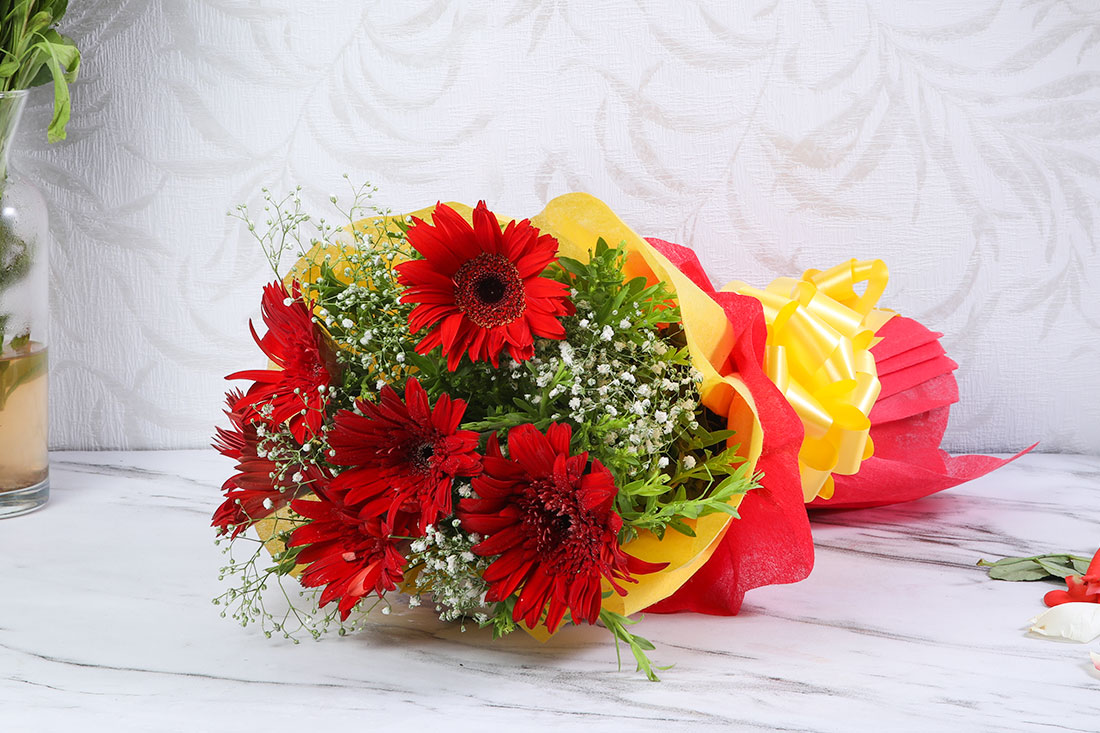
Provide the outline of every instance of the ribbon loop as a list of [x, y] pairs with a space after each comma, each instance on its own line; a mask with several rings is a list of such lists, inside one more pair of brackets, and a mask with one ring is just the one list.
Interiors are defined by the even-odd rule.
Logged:
[[[869, 415], [881, 389], [874, 359], [869, 350], [876, 342], [874, 334], [894, 313], [875, 307], [888, 282], [888, 270], [881, 260], [862, 261], [854, 259], [823, 271], [807, 270], [801, 279], [779, 278], [762, 290], [737, 281], [722, 289], [751, 296], [761, 301], [768, 326], [768, 344], [765, 354], [765, 371], [804, 422], [805, 436], [799, 458], [804, 499], [830, 498], [833, 491], [833, 474], [852, 475], [873, 452]], [[865, 284], [862, 295], [856, 291], [858, 284]]]

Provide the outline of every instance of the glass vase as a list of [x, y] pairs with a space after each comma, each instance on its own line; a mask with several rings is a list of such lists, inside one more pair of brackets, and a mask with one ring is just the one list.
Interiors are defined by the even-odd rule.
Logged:
[[8, 158], [27, 96], [27, 91], [0, 92], [0, 518], [26, 513], [44, 505], [49, 495], [47, 370], [48, 320], [48, 261], [49, 239], [47, 208], [43, 197], [35, 187], [22, 180], [8, 168]]

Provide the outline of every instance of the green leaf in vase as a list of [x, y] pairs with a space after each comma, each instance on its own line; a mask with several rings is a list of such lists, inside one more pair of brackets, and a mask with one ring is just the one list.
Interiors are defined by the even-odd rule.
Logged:
[[19, 387], [29, 382], [45, 373], [47, 368], [47, 353], [45, 349], [31, 352], [18, 358], [12, 358], [0, 360], [0, 410], [4, 407], [8, 399], [15, 391]]

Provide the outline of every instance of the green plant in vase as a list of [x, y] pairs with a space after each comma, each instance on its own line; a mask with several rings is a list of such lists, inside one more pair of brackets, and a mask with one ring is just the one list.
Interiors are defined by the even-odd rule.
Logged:
[[[22, 112], [25, 96], [19, 92], [52, 82], [54, 91], [54, 114], [46, 131], [50, 143], [64, 139], [71, 112], [70, 96], [68, 85], [76, 80], [80, 61], [80, 53], [72, 39], [59, 33], [54, 26], [66, 13], [69, 0], [0, 0], [0, 129], [0, 189], [7, 185], [7, 169], [10, 146]], [[34, 245], [17, 236], [7, 227], [0, 231], [0, 293], [7, 291], [15, 283], [24, 280], [30, 271], [34, 255]], [[4, 343], [11, 314], [0, 313], [0, 347]]]
[[69, 84], [76, 80], [81, 56], [74, 42], [55, 28], [68, 9], [68, 0], [0, 0], [0, 518], [30, 510], [44, 503], [48, 494], [47, 415], [48, 223], [45, 201], [35, 187], [9, 174], [8, 158], [30, 88], [52, 83], [53, 114], [46, 131], [49, 142], [65, 139], [71, 110]]

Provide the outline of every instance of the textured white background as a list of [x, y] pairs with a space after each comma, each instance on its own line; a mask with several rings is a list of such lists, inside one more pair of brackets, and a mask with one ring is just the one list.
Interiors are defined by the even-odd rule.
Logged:
[[14, 165], [40, 185], [52, 205], [55, 238], [52, 423], [54, 447], [190, 447], [204, 444], [219, 413], [224, 373], [264, 363], [246, 332], [267, 273], [263, 257], [226, 211], [238, 202], [256, 203], [261, 185], [278, 191], [300, 183], [315, 202], [340, 189], [342, 173], [374, 181], [397, 211], [442, 200], [486, 201], [508, 215], [532, 215], [557, 193], [584, 189], [603, 198], [639, 232], [692, 245], [718, 283], [735, 278], [757, 283], [853, 257], [884, 257], [893, 271], [884, 303], [946, 332], [964, 398], [954, 413], [947, 446], [956, 450], [1014, 450], [1039, 438], [1047, 450], [1100, 451], [1100, 252], [1100, 3], [1090, 0], [924, 1], [766, 0], [759, 2], [363, 2], [359, 0], [99, 0], [74, 3], [65, 29], [79, 41], [86, 57], [67, 143], [45, 146], [48, 91], [35, 94]]

